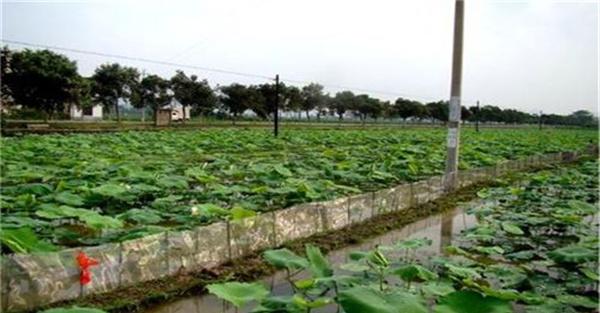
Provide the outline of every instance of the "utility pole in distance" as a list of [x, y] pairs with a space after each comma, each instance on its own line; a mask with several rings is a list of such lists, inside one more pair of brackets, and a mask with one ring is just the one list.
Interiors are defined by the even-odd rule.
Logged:
[[543, 113], [544, 112], [540, 111], [539, 120], [538, 125], [539, 123], [539, 130], [542, 130], [542, 125], [543, 121], [542, 119]]
[[479, 100], [478, 99], [476, 106], [477, 104], [477, 110], [475, 115], [476, 123], [476, 132], [479, 132], [479, 128], [480, 106]]
[[274, 118], [274, 136], [276, 137], [278, 136], [279, 120], [278, 116], [279, 114], [279, 76], [278, 73], [275, 77], [275, 89]]
[[452, 69], [451, 92], [449, 104], [449, 114], [447, 144], [447, 157], [446, 162], [444, 187], [448, 191], [456, 189], [458, 180], [458, 170], [460, 135], [461, 101], [462, 65], [463, 31], [464, 17], [464, 0], [455, 0], [455, 14], [454, 33], [453, 46]]

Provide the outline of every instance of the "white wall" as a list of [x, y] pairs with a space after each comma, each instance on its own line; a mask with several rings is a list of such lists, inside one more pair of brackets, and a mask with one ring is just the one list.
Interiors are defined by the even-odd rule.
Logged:
[[71, 108], [70, 115], [71, 119], [101, 119], [103, 115], [102, 105], [96, 105], [92, 107], [92, 114], [90, 115], [83, 115], [83, 110], [75, 106], [71, 106]]

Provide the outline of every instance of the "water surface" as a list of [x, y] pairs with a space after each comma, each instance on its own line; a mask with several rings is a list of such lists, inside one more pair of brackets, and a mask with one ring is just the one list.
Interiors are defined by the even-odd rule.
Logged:
[[[377, 245], [390, 245], [401, 240], [426, 237], [432, 240], [432, 245], [417, 250], [417, 257], [422, 258], [440, 254], [444, 247], [452, 243], [453, 238], [463, 230], [473, 226], [476, 222], [475, 216], [466, 214], [464, 209], [485, 204], [480, 202], [473, 202], [459, 207], [454, 210], [441, 214], [431, 216], [407, 225], [402, 228], [368, 240], [362, 243], [330, 252], [327, 256], [331, 263], [336, 267], [348, 261], [347, 256], [351, 251], [365, 251], [373, 248]], [[237, 313], [250, 312], [255, 305], [250, 305], [246, 308], [238, 310], [228, 303], [209, 294], [205, 294], [181, 299], [156, 306], [145, 311], [145, 313]], [[287, 295], [292, 294], [291, 287], [285, 279], [285, 273], [278, 272], [261, 280], [270, 287], [272, 295]], [[302, 278], [302, 273], [298, 277]]]

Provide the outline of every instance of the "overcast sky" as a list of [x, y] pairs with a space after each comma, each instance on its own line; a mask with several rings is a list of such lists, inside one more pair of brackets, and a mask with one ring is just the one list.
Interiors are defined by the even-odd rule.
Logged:
[[[384, 91], [424, 101], [449, 98], [454, 0], [359, 1], [343, 0], [280, 0], [108, 1], [2, 1], [2, 37], [6, 39], [132, 56], [266, 75], [280, 74], [282, 78]], [[528, 112], [569, 113], [580, 108], [597, 112], [598, 94], [598, 1], [530, 1], [466, 0], [463, 82], [463, 105], [473, 105], [476, 100], [506, 108], [517, 108]], [[81, 74], [90, 75], [98, 64], [116, 61], [167, 77], [174, 73], [176, 68], [72, 53], [63, 53], [77, 61]], [[212, 84], [245, 83], [263, 83], [265, 80], [185, 69], [207, 80]], [[394, 95], [370, 93], [382, 99], [394, 99]], [[333, 93], [339, 89], [331, 87], [326, 90]]]

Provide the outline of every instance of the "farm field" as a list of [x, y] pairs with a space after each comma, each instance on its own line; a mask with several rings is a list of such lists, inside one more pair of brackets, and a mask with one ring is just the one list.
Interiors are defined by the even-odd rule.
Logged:
[[[93, 245], [143, 236], [169, 228], [183, 229], [221, 219], [236, 218], [306, 202], [330, 199], [341, 195], [377, 189], [442, 173], [444, 165], [446, 131], [441, 129], [415, 130], [382, 129], [360, 130], [288, 130], [275, 140], [269, 130], [221, 130], [134, 132], [94, 135], [68, 135], [30, 136], [2, 139], [2, 232], [3, 252], [19, 252], [51, 250], [63, 246]], [[514, 159], [528, 155], [580, 149], [590, 143], [597, 143], [597, 132], [585, 130], [486, 130], [480, 133], [466, 131], [462, 133], [460, 169], [491, 165], [506, 159]]]
[[468, 213], [475, 216], [477, 223], [459, 234], [441, 255], [432, 257], [419, 252], [433, 243], [430, 238], [414, 238], [383, 245], [375, 245], [371, 251], [353, 251], [339, 264], [331, 263], [316, 246], [307, 245], [304, 254], [297, 254], [287, 249], [268, 250], [263, 253], [263, 258], [284, 273], [285, 279], [290, 285], [284, 294], [272, 294], [263, 283], [228, 282], [208, 285], [209, 292], [241, 309], [256, 307], [252, 312], [339, 312], [358, 313], [442, 312], [446, 313], [509, 312], [597, 312], [598, 298], [598, 179], [598, 161], [594, 160], [573, 166], [525, 174], [518, 183], [499, 187], [481, 189], [477, 194], [485, 204], [470, 209]]

